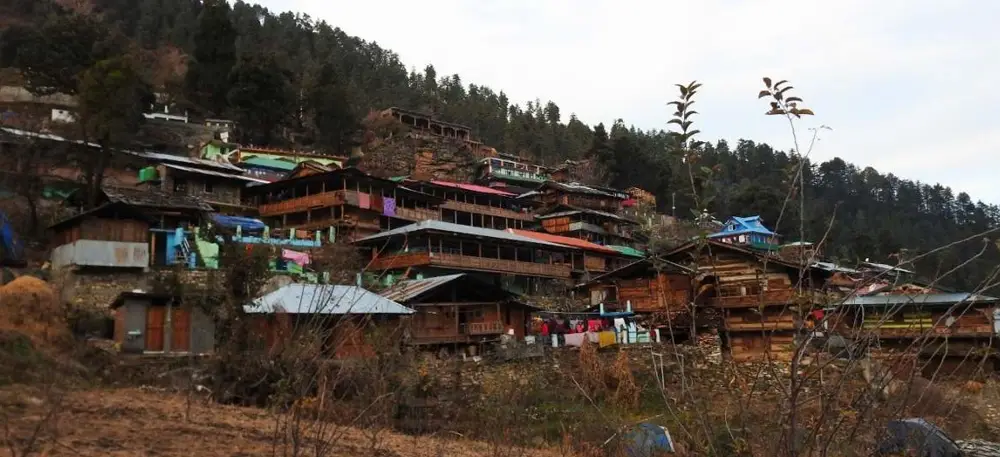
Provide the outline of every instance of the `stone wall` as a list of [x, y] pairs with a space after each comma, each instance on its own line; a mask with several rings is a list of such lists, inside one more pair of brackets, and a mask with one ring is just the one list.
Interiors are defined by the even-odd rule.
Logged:
[[[148, 292], [162, 290], [173, 270], [150, 270], [145, 272], [99, 269], [66, 269], [53, 270], [50, 281], [64, 303], [75, 309], [96, 310], [106, 310], [119, 294], [126, 291], [139, 290]], [[218, 291], [221, 272], [205, 270], [180, 270], [178, 279], [188, 291]]]

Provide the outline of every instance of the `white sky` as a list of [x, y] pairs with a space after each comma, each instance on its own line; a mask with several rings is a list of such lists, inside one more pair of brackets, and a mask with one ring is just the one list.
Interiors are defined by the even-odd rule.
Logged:
[[767, 104], [756, 99], [762, 76], [791, 80], [796, 92], [818, 116], [800, 122], [803, 136], [811, 126], [829, 125], [811, 156], [816, 163], [838, 156], [861, 167], [872, 166], [882, 172], [930, 183], [938, 182], [987, 202], [1000, 203], [1000, 128], [994, 126], [1000, 117], [1000, 2], [985, 0], [900, 0], [819, 2], [812, 0], [492, 0], [259, 0], [273, 12], [298, 11], [398, 53], [406, 66], [420, 70], [432, 63], [440, 76], [458, 73], [465, 84], [474, 83], [505, 91], [513, 103], [537, 99], [558, 103], [565, 122], [573, 112], [586, 124], [611, 123], [618, 117], [643, 129], [664, 128], [672, 112], [664, 104], [676, 97], [675, 84], [697, 80], [704, 84], [696, 104], [702, 140], [747, 138], [787, 150], [793, 147], [787, 126], [779, 118], [762, 116]]

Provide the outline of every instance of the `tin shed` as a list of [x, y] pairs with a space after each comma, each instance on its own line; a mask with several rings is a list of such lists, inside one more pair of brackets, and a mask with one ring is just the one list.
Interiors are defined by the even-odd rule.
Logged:
[[168, 295], [151, 293], [140, 291], [121, 292], [111, 305], [114, 315], [114, 338], [123, 352], [153, 354], [196, 354], [211, 353], [214, 349], [215, 329], [211, 317], [199, 308], [184, 306], [174, 297]]

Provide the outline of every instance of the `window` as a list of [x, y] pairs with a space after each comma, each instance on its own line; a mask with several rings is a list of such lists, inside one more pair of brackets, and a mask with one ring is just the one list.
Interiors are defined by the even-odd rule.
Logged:
[[207, 193], [213, 193], [214, 191], [214, 187], [213, 183], [209, 181], [205, 181], [204, 184], [204, 192]]
[[174, 187], [173, 191], [176, 192], [186, 192], [187, 190], [187, 181], [184, 179], [176, 179], [175, 178], [173, 187]]

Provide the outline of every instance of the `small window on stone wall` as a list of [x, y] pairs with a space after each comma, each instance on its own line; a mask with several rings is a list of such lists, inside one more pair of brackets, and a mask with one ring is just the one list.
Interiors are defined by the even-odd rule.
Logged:
[[213, 193], [214, 191], [214, 187], [212, 182], [206, 181], [204, 184], [204, 192], [207, 193]]
[[184, 179], [176, 179], [174, 180], [173, 191], [176, 192], [186, 192], [187, 190], [187, 181]]

